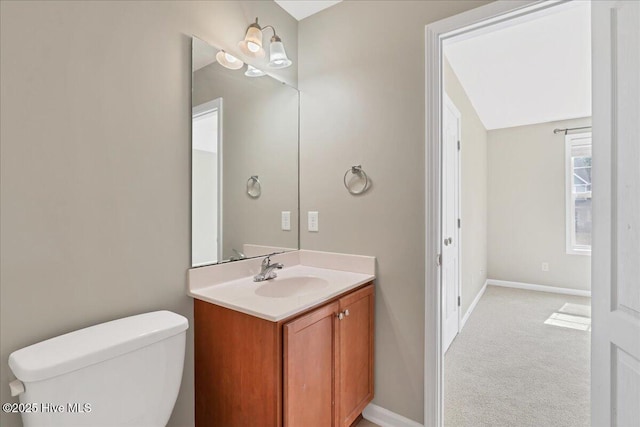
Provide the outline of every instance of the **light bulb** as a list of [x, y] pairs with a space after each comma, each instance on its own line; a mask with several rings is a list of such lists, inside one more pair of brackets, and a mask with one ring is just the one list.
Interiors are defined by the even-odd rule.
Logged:
[[262, 41], [263, 35], [262, 31], [260, 27], [257, 23], [250, 25], [247, 29], [244, 39], [238, 43], [238, 45], [243, 54], [253, 58], [261, 58], [265, 56], [265, 52], [262, 46]]
[[247, 46], [250, 51], [254, 53], [259, 51], [261, 47], [257, 44], [252, 42], [247, 42]]

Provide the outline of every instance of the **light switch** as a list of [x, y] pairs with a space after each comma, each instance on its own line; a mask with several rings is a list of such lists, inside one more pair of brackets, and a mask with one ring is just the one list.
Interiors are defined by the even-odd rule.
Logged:
[[281, 229], [284, 231], [290, 231], [291, 229], [291, 215], [290, 211], [282, 211], [281, 214]]
[[319, 225], [318, 212], [316, 211], [309, 211], [308, 214], [308, 231], [313, 232], [318, 232], [319, 230]]

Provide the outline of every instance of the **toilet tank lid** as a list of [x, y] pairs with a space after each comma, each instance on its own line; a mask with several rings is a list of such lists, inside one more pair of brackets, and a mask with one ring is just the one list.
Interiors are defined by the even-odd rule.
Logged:
[[185, 331], [188, 327], [188, 322], [185, 317], [169, 311], [157, 311], [119, 319], [78, 330], [40, 342], [13, 352], [9, 357], [8, 363], [15, 376], [24, 383], [44, 380], [89, 366], [147, 346]]

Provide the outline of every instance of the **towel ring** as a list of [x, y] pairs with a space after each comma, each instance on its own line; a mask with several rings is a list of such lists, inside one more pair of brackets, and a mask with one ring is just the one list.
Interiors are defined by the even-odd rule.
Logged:
[[[359, 195], [364, 193], [368, 189], [369, 185], [369, 181], [366, 172], [362, 169], [361, 165], [356, 165], [358, 166], [353, 166], [345, 172], [343, 180], [345, 188], [347, 189], [350, 194], [355, 195]], [[347, 178], [350, 173], [357, 176], [364, 177], [365, 182], [363, 187], [359, 190], [354, 190], [350, 188], [348, 183]]]
[[261, 184], [259, 180], [257, 174], [256, 176], [252, 176], [248, 179], [247, 184], [247, 194], [252, 198], [256, 198], [260, 197], [261, 193]]

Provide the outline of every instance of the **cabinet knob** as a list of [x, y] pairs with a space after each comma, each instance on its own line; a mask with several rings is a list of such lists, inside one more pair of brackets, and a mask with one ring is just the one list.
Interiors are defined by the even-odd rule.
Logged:
[[339, 319], [337, 320], [343, 320], [344, 317], [344, 313], [342, 312], [339, 313], [335, 316]]
[[350, 314], [349, 310], [347, 308], [344, 312], [344, 313], [345, 316], [349, 316]]

